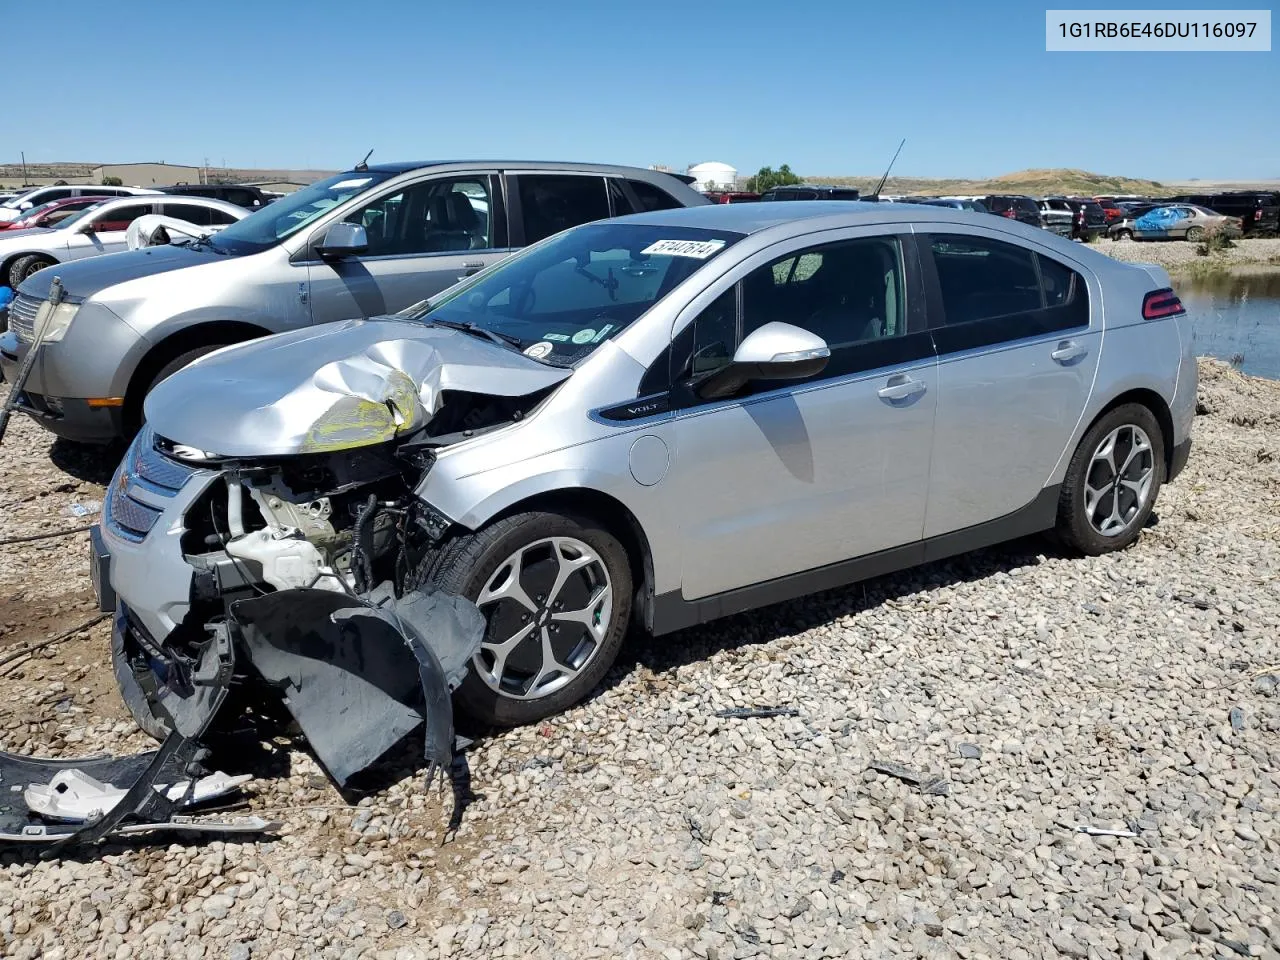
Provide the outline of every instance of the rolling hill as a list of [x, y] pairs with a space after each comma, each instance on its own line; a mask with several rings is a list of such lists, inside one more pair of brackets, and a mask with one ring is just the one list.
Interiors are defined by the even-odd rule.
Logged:
[[[1006, 174], [985, 180], [890, 177], [883, 191], [888, 194], [959, 194], [1010, 193], [1031, 195], [1066, 194], [1094, 195], [1121, 194], [1158, 195], [1166, 190], [1165, 185], [1153, 180], [1105, 175], [1077, 169], [1058, 168], [1054, 169], [1030, 169]], [[865, 191], [872, 191], [879, 180], [878, 176], [807, 176], [803, 178], [808, 182], [854, 186]]]

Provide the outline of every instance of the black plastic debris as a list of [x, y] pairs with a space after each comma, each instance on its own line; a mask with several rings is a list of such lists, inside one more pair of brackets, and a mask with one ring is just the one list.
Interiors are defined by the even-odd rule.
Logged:
[[[197, 742], [174, 732], [158, 750], [122, 757], [101, 756], [70, 759], [31, 758], [0, 752], [0, 842], [45, 846], [42, 856], [49, 858], [73, 847], [91, 846], [105, 839], [124, 836], [149, 835], [161, 843], [172, 833], [267, 833], [278, 829], [280, 824], [254, 816], [193, 815], [178, 812], [186, 807], [197, 777], [204, 772], [201, 762], [204, 752]], [[115, 805], [100, 816], [83, 823], [46, 820], [28, 806], [25, 797], [27, 787], [50, 783], [61, 773], [74, 770], [127, 792]], [[156, 787], [161, 784], [169, 785], [188, 781], [188, 794], [175, 800]]]
[[766, 718], [788, 716], [799, 716], [799, 711], [793, 708], [785, 707], [752, 707], [748, 708], [731, 708], [719, 710], [714, 713], [714, 717], [733, 719]]
[[242, 643], [249, 662], [265, 680], [282, 692], [285, 706], [301, 728], [320, 763], [340, 787], [424, 723], [428, 782], [448, 772], [455, 754], [451, 693], [465, 674], [466, 665], [482, 640], [486, 622], [476, 607], [464, 598], [438, 592], [414, 592], [398, 600], [388, 598], [382, 607], [347, 594], [318, 589], [290, 589], [235, 602], [228, 607], [233, 632]]
[[881, 774], [893, 777], [902, 781], [913, 787], [922, 794], [930, 795], [945, 796], [949, 794], [949, 784], [943, 777], [922, 773], [911, 769], [892, 761], [874, 761], [869, 764], [869, 769]]

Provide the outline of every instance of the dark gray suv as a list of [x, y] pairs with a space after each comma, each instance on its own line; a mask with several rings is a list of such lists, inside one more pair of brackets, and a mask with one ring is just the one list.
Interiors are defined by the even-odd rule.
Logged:
[[[42, 333], [41, 357], [18, 400], [22, 409], [55, 434], [75, 441], [107, 441], [133, 433], [141, 422], [142, 401], [152, 386], [204, 354], [226, 345], [325, 322], [390, 314], [434, 295], [508, 256], [511, 252], [573, 226], [614, 216], [705, 204], [709, 201], [674, 176], [652, 170], [593, 164], [475, 161], [370, 165], [331, 176], [276, 201], [210, 237], [182, 245], [148, 247], [38, 272], [22, 284], [9, 308], [9, 331], [0, 337], [0, 366], [10, 381], [37, 334]], [[54, 304], [49, 302], [55, 274], [61, 280]]]

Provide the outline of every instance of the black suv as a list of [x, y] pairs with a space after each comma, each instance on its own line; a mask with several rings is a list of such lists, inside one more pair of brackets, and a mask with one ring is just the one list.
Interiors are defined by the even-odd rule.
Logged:
[[1213, 194], [1182, 195], [1171, 198], [1172, 201], [1203, 206], [1221, 214], [1240, 218], [1244, 236], [1273, 236], [1280, 233], [1280, 192], [1270, 191], [1230, 191]]
[[204, 197], [222, 200], [245, 208], [255, 210], [265, 206], [273, 199], [256, 186], [239, 184], [179, 184], [157, 188], [165, 193], [172, 194]]
[[824, 200], [861, 200], [859, 191], [854, 188], [824, 185], [801, 184], [772, 187], [759, 196], [761, 201]]
[[1106, 211], [1099, 203], [1091, 198], [1069, 197], [1065, 201], [1073, 213], [1071, 238], [1090, 242], [1107, 232], [1108, 218]]
[[990, 213], [1016, 220], [1032, 226], [1040, 227], [1044, 226], [1038, 206], [1035, 200], [1028, 196], [1020, 195], [991, 195], [980, 198]]

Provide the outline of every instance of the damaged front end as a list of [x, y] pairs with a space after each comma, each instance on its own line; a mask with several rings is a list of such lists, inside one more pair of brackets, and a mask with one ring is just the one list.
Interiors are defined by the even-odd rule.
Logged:
[[[462, 682], [485, 634], [485, 618], [470, 600], [436, 590], [431, 574], [448, 521], [414, 496], [439, 448], [520, 420], [569, 374], [461, 333], [391, 321], [358, 321], [221, 351], [160, 384], [147, 400], [148, 427], [136, 438], [109, 489], [95, 561], [105, 605], [117, 611], [113, 653], [122, 694], [139, 724], [158, 737], [196, 730], [195, 713], [211, 724], [232, 684], [278, 695], [328, 774], [341, 787], [421, 727], [429, 778], [450, 766], [455, 751], [451, 693]], [[307, 363], [287, 363], [280, 352], [305, 355]]]

